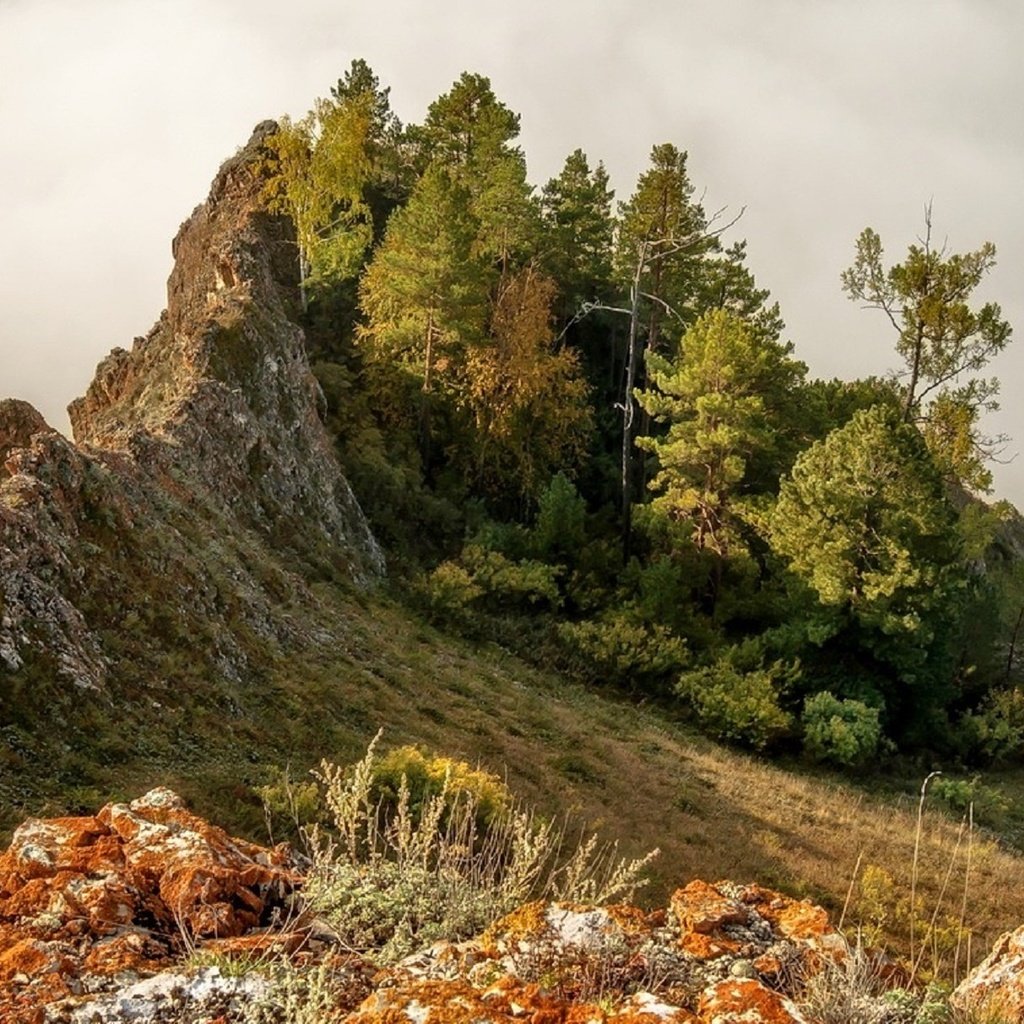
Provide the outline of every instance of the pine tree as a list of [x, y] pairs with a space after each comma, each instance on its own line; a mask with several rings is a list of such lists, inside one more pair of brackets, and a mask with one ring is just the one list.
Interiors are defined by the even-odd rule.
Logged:
[[423, 166], [434, 164], [443, 167], [467, 192], [471, 212], [479, 224], [473, 252], [502, 270], [524, 262], [534, 251], [539, 229], [539, 210], [527, 180], [525, 158], [521, 148], [513, 144], [519, 132], [520, 118], [494, 95], [489, 78], [465, 72], [450, 90], [432, 103], [423, 125], [410, 131]]
[[603, 163], [591, 171], [585, 152], [577, 148], [567, 159], [560, 173], [543, 188], [542, 209], [545, 236], [543, 259], [545, 267], [558, 284], [564, 318], [571, 316], [585, 301], [593, 301], [609, 293], [612, 268], [611, 260], [615, 225], [612, 215], [613, 194]]
[[949, 254], [932, 246], [931, 209], [927, 208], [925, 238], [909, 247], [905, 261], [885, 269], [881, 239], [871, 228], [864, 229], [857, 242], [855, 263], [842, 274], [843, 287], [851, 299], [883, 312], [896, 333], [896, 350], [905, 365], [899, 376], [903, 422], [920, 424], [939, 461], [955, 480], [973, 489], [988, 490], [991, 479], [983, 464], [1001, 440], [982, 437], [978, 424], [981, 411], [997, 409], [998, 380], [977, 376], [1008, 343], [1012, 332], [997, 303], [989, 302], [973, 310], [969, 298], [995, 263], [996, 248], [989, 242], [973, 253]]
[[420, 179], [407, 205], [392, 216], [386, 234], [360, 284], [360, 300], [365, 322], [358, 334], [371, 359], [398, 362], [417, 377], [423, 393], [453, 388], [467, 347], [482, 337], [486, 317], [488, 281], [471, 253], [478, 226], [469, 209], [468, 195], [442, 168], [434, 164]]
[[877, 406], [856, 412], [848, 423], [802, 453], [782, 486], [770, 520], [770, 544], [816, 597], [821, 613], [810, 615], [814, 645], [829, 644], [834, 658], [854, 655], [861, 667], [871, 671], [896, 718], [942, 705], [950, 698], [953, 675], [951, 648], [966, 577], [958, 545], [956, 515], [945, 496], [941, 477], [919, 432], [891, 406]]
[[689, 540], [696, 549], [714, 556], [711, 601], [715, 605], [723, 564], [738, 551], [745, 552], [742, 524], [744, 504], [753, 496], [747, 471], [753, 459], [767, 457], [778, 445], [780, 411], [803, 378], [807, 367], [789, 358], [790, 348], [765, 338], [748, 323], [727, 309], [706, 313], [687, 333], [673, 360], [654, 354], [647, 358], [652, 387], [638, 394], [639, 402], [657, 423], [667, 424], [667, 433], [640, 437], [636, 444], [657, 456], [658, 470], [649, 487], [658, 494], [652, 502], [652, 513], [688, 527]]

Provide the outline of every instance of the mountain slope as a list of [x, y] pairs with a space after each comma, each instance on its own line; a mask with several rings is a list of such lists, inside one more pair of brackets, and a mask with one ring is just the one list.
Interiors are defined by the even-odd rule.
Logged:
[[[179, 790], [201, 811], [253, 835], [263, 824], [254, 788], [288, 765], [296, 775], [324, 756], [343, 761], [358, 754], [380, 726], [388, 743], [419, 742], [489, 766], [545, 813], [571, 812], [637, 851], [662, 846], [656, 889], [661, 894], [691, 876], [751, 879], [809, 893], [840, 908], [859, 853], [898, 881], [910, 871], [914, 830], [912, 809], [895, 809], [850, 789], [833, 788], [721, 750], [687, 733], [660, 714], [596, 694], [526, 666], [497, 646], [477, 647], [438, 633], [367, 584], [382, 577], [383, 561], [319, 421], [320, 394], [304, 356], [291, 225], [261, 207], [263, 143], [274, 127], [266, 123], [216, 177], [209, 198], [183, 226], [176, 239], [167, 310], [147, 336], [104, 360], [85, 396], [72, 405], [73, 443], [53, 431], [23, 402], [0, 403], [0, 829], [30, 814], [85, 810], [161, 783]], [[974, 869], [973, 913], [986, 939], [1012, 923], [1001, 894], [1024, 883], [1024, 865], [993, 846]], [[955, 830], [939, 821], [925, 845], [925, 895], [934, 896], [956, 840]]]

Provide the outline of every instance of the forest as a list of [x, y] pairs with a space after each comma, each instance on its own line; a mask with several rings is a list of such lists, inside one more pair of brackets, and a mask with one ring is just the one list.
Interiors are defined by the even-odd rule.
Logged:
[[850, 265], [835, 285], [865, 311], [863, 332], [887, 332], [894, 365], [855, 381], [813, 379], [784, 336], [782, 312], [749, 268], [736, 211], [705, 209], [681, 147], [658, 143], [627, 199], [617, 201], [603, 165], [577, 148], [542, 188], [529, 183], [518, 119], [480, 74], [466, 73], [430, 105], [421, 124], [402, 125], [372, 68], [359, 59], [303, 119], [282, 118], [268, 150], [267, 205], [293, 219], [302, 285], [302, 321], [341, 463], [409, 601], [441, 629], [489, 641], [597, 687], [613, 687], [690, 720], [708, 735], [748, 748], [857, 770], [896, 757], [953, 759], [964, 767], [1012, 760], [1024, 754], [1024, 698], [1017, 652], [1024, 615], [1023, 531], [1013, 507], [985, 500], [1001, 439], [984, 436], [980, 415], [995, 406], [999, 383], [985, 369], [1012, 337], [998, 305], [974, 296], [997, 254], [992, 243], [958, 254], [937, 242], [928, 209], [921, 233], [894, 263], [870, 227], [851, 242]]

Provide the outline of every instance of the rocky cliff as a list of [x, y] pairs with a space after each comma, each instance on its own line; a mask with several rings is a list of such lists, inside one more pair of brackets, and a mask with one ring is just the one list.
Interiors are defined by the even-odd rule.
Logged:
[[275, 127], [269, 121], [258, 126], [248, 144], [219, 170], [207, 199], [182, 226], [174, 242], [167, 310], [131, 350], [116, 349], [101, 363], [86, 394], [70, 405], [74, 442], [51, 429], [31, 406], [21, 401], [0, 401], [0, 750], [0, 805], [17, 806], [32, 772], [59, 773], [48, 761], [79, 745], [83, 752], [62, 785], [81, 784], [81, 765], [112, 758], [87, 749], [103, 732], [95, 708], [104, 707], [107, 720], [176, 701], [186, 719], [192, 716], [184, 701], [234, 707], [233, 691], [251, 684], [268, 661], [310, 644], [311, 582], [325, 579], [365, 586], [384, 573], [382, 554], [343, 475], [320, 419], [322, 396], [307, 362], [299, 309], [295, 246], [291, 222], [264, 209], [266, 139]]
[[[0, 665], [9, 674], [29, 660], [41, 662], [67, 684], [86, 689], [102, 688], [113, 656], [98, 633], [159, 603], [160, 617], [190, 628], [197, 618], [218, 622], [231, 596], [216, 593], [211, 577], [230, 581], [241, 618], [263, 633], [288, 631], [274, 616], [274, 598], [252, 567], [252, 553], [266, 548], [287, 568], [342, 574], [364, 583], [383, 573], [383, 557], [342, 474], [319, 418], [321, 394], [306, 360], [303, 332], [293, 319], [298, 302], [295, 249], [290, 222], [263, 209], [263, 142], [276, 126], [270, 121], [258, 126], [247, 146], [217, 173], [209, 197], [182, 226], [173, 244], [175, 263], [168, 285], [168, 306], [151, 331], [128, 351], [116, 348], [100, 365], [86, 395], [70, 405], [74, 444], [50, 429], [36, 411], [21, 401], [0, 402]], [[232, 642], [227, 635], [222, 658], [230, 663]]]

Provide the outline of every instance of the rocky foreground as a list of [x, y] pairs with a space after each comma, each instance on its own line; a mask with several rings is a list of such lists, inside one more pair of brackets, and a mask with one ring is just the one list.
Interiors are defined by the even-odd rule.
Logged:
[[[371, 961], [338, 947], [330, 928], [302, 908], [303, 863], [284, 845], [269, 849], [236, 838], [191, 813], [171, 790], [156, 789], [130, 804], [109, 804], [94, 816], [25, 821], [0, 859], [0, 1018], [3, 1024], [134, 1021], [185, 1024], [340, 1021], [352, 1024], [679, 1024], [687, 1022], [798, 1024], [815, 1020], [804, 999], [809, 979], [839, 969], [852, 954], [821, 908], [754, 885], [692, 881], [675, 892], [667, 909], [648, 912], [629, 906], [593, 907], [539, 902], [525, 905], [470, 942], [437, 944], [389, 969], [377, 970]], [[992, 954], [953, 995], [955, 1006], [985, 1005], [986, 1021], [1024, 1021], [1024, 928], [1002, 937]], [[877, 1014], [857, 1020], [914, 1021], [898, 1000], [879, 1000]], [[894, 985], [906, 982], [896, 966], [879, 955], [872, 965]]]

